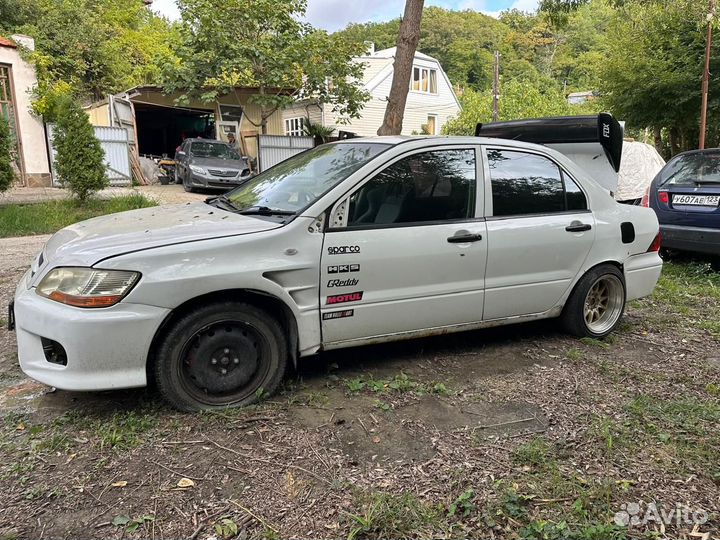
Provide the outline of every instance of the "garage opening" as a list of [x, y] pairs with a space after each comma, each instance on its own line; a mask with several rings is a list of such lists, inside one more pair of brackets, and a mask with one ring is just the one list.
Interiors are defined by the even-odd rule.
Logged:
[[170, 107], [134, 102], [139, 154], [150, 157], [174, 156], [176, 149], [184, 139], [194, 137], [215, 138], [215, 112], [210, 110]]

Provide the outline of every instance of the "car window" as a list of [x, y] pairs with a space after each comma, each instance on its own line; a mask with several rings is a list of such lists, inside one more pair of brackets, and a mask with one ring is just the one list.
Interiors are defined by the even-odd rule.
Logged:
[[249, 180], [239, 187], [227, 194], [228, 199], [241, 210], [254, 206], [262, 206], [285, 211], [299, 211], [311, 205], [326, 193], [380, 153], [390, 147], [386, 144], [361, 142], [350, 142], [324, 145], [305, 151], [277, 164]]
[[476, 162], [475, 151], [471, 149], [440, 150], [411, 155], [389, 166], [364, 185], [350, 197], [348, 227], [374, 225], [442, 221], [464, 219], [474, 216], [474, 206], [476, 187]]
[[221, 143], [206, 142], [193, 142], [190, 148], [190, 151], [193, 157], [204, 158], [212, 158], [236, 160], [240, 158], [239, 154], [227, 144]]
[[563, 173], [553, 161], [540, 155], [517, 151], [489, 149], [487, 153], [491, 184], [494, 216], [505, 216], [562, 212], [570, 210], [586, 210], [587, 206], [585, 195], [576, 183], [570, 177]]
[[720, 183], [720, 152], [707, 152], [705, 153], [695, 153], [682, 155], [678, 156], [667, 163], [660, 173], [659, 186], [684, 185], [693, 186], [705, 183], [715, 184]]

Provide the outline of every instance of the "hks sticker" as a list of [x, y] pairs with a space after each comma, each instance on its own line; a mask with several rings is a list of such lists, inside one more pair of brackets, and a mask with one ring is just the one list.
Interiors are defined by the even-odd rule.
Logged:
[[361, 301], [363, 296], [363, 291], [358, 292], [328, 296], [326, 300], [326, 304], [330, 305], [342, 303]]
[[324, 313], [322, 317], [324, 321], [325, 320], [329, 320], [350, 317], [354, 317], [354, 310], [342, 310], [344, 311], [339, 311]]
[[360, 253], [360, 246], [354, 245], [352, 246], [336, 246], [328, 247], [328, 255], [351, 254], [355, 254]]
[[360, 272], [360, 264], [345, 264], [343, 265], [333, 265], [326, 267], [329, 274], [341, 273], [354, 272]]
[[346, 279], [337, 279], [329, 280], [327, 284], [327, 288], [340, 287], [346, 287], [355, 286], [359, 283], [359, 279], [350, 278]]

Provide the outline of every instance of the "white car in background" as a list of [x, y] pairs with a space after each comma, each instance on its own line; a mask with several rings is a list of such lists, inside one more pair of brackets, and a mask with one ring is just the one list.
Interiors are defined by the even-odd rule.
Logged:
[[10, 320], [16, 329], [21, 368], [30, 377], [61, 389], [91, 391], [144, 386], [153, 378], [163, 396], [177, 408], [186, 410], [245, 405], [277, 389], [289, 362], [326, 350], [557, 317], [568, 331], [579, 336], [603, 337], [614, 330], [628, 301], [651, 294], [661, 272], [657, 218], [651, 209], [621, 205], [579, 166], [559, 152], [533, 143], [478, 137], [383, 137], [342, 141], [312, 149], [275, 166], [226, 195], [200, 203], [150, 208], [96, 218], [62, 229], [49, 240], [17, 287]]

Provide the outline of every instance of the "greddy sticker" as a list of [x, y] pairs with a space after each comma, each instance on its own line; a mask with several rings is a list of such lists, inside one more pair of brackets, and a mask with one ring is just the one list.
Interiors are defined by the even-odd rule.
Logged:
[[329, 296], [326, 299], [326, 304], [329, 305], [342, 303], [361, 301], [363, 296], [363, 291]]
[[349, 317], [353, 317], [354, 314], [354, 310], [342, 310], [344, 311], [339, 311], [324, 313], [322, 317], [324, 321], [325, 320], [329, 320]]
[[328, 255], [351, 254], [355, 254], [360, 253], [360, 246], [353, 245], [351, 246], [336, 246], [328, 247]]
[[328, 288], [339, 287], [353, 287], [357, 285], [359, 281], [358, 279], [348, 278], [350, 279], [332, 279], [328, 281], [327, 286]]

